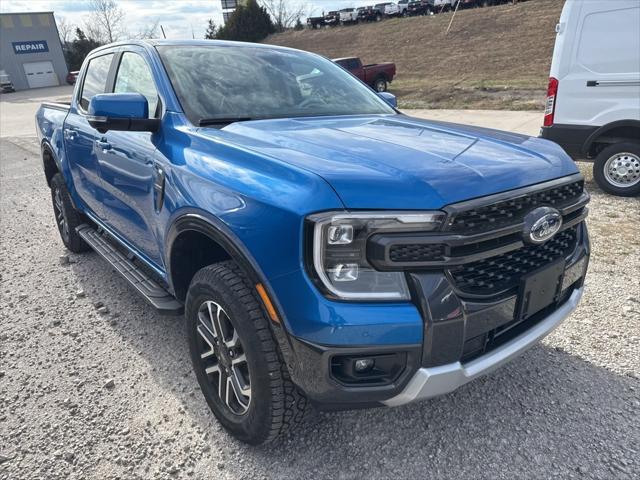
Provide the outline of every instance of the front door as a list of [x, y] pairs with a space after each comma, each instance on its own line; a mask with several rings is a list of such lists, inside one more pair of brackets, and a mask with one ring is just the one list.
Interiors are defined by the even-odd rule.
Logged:
[[105, 93], [108, 75], [114, 54], [108, 54], [91, 59], [87, 67], [80, 93], [72, 105], [64, 124], [64, 139], [66, 154], [68, 159], [75, 190], [80, 199], [98, 218], [103, 219], [103, 213], [102, 204], [104, 193], [102, 182], [100, 178], [97, 153], [95, 143], [98, 139], [99, 132], [88, 124], [86, 115], [91, 98], [96, 94]]
[[[157, 188], [163, 188], [162, 180], [162, 169], [157, 160], [154, 138], [158, 135], [147, 132], [109, 131], [100, 137], [98, 155], [101, 174], [106, 194], [103, 204], [108, 225], [126, 239], [150, 261], [162, 269], [162, 262], [160, 244], [161, 238], [156, 228], [159, 206], [156, 202]], [[146, 97], [149, 107], [149, 118], [155, 117], [158, 113], [159, 98], [150, 68], [145, 57], [145, 52], [124, 51], [119, 61], [113, 89], [114, 93], [136, 92]]]

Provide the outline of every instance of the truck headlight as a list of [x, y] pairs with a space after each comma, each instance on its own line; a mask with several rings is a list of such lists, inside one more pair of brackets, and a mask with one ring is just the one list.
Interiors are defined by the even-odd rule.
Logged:
[[421, 232], [438, 230], [444, 221], [445, 213], [437, 211], [423, 212], [325, 212], [307, 217], [309, 242], [308, 259], [315, 278], [326, 294], [341, 300], [358, 300], [389, 301], [410, 299], [410, 295], [403, 272], [384, 272], [376, 270], [367, 260], [367, 240], [373, 233], [390, 232]]

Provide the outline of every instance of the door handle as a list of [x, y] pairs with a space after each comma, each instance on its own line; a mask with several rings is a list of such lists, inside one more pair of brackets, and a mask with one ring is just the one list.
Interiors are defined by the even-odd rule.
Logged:
[[631, 79], [629, 80], [588, 80], [586, 84], [587, 87], [596, 87], [601, 86], [605, 87], [610, 86], [610, 87], [619, 86], [640, 86], [640, 79], [635, 80]]
[[67, 140], [72, 141], [76, 139], [77, 137], [77, 131], [74, 129], [69, 128], [65, 128], [64, 131], [64, 138]]
[[112, 145], [107, 141], [103, 139], [104, 140], [96, 140], [95, 142], [96, 146], [104, 151], [109, 150], [112, 148]]

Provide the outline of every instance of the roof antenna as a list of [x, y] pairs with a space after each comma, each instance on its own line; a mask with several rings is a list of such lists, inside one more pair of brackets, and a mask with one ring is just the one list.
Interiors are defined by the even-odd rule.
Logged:
[[162, 25], [160, 25], [161, 30], [163, 35], [163, 38], [166, 39], [166, 35], [164, 29]]

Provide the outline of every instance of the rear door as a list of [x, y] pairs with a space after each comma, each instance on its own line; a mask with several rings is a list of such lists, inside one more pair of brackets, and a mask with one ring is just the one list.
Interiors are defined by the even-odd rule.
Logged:
[[[106, 193], [104, 202], [105, 216], [109, 227], [126, 239], [148, 259], [157, 266], [162, 266], [159, 240], [160, 234], [157, 230], [157, 220], [164, 181], [163, 163], [157, 160], [154, 139], [159, 135], [148, 132], [110, 131], [100, 136], [101, 148], [98, 153], [101, 174]], [[162, 106], [145, 50], [134, 47], [128, 47], [116, 60], [117, 64], [113, 88], [113, 93], [139, 93], [146, 97], [149, 105], [149, 118], [159, 117]]]
[[81, 84], [73, 101], [64, 125], [64, 142], [75, 190], [81, 200], [90, 211], [100, 219], [103, 219], [102, 203], [104, 199], [104, 191], [99, 171], [98, 160], [95, 147], [95, 143], [99, 134], [88, 122], [86, 116], [90, 101], [93, 96], [100, 93], [105, 93], [114, 57], [113, 52], [93, 58], [89, 61]]
[[566, 18], [561, 18], [559, 37], [563, 51], [554, 51], [554, 61], [551, 74], [559, 80], [555, 118], [557, 124], [600, 126], [622, 119], [640, 119], [640, 109], [637, 102], [640, 94], [640, 2], [633, 0], [609, 0], [597, 2], [574, 2]]

